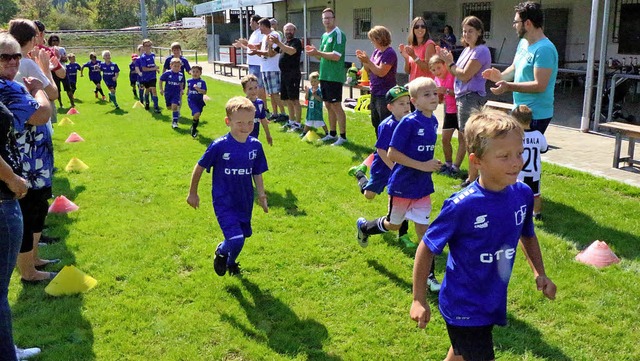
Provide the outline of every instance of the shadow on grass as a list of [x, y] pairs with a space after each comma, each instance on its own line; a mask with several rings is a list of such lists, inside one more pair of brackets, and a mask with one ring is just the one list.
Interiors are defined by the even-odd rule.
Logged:
[[245, 278], [241, 278], [242, 286], [251, 294], [251, 300], [246, 298], [238, 286], [227, 286], [226, 291], [237, 299], [241, 307], [245, 310], [247, 318], [253, 325], [253, 329], [249, 328], [241, 323], [234, 315], [222, 314], [222, 319], [243, 332], [247, 337], [266, 344], [275, 352], [286, 357], [296, 358], [302, 354], [302, 358], [309, 360], [341, 360], [338, 356], [327, 354], [322, 348], [322, 343], [328, 336], [328, 332], [325, 326], [312, 319], [301, 319], [284, 303]]
[[[387, 268], [376, 260], [367, 260], [368, 265], [374, 269], [383, 276], [387, 278], [394, 283], [398, 287], [407, 293], [411, 295], [413, 292], [413, 286], [412, 282], [407, 281], [396, 274], [392, 272]], [[438, 293], [427, 292], [427, 296], [430, 302], [436, 305], [438, 304]], [[412, 271], [413, 270], [409, 270], [410, 276]]]
[[495, 327], [493, 333], [494, 344], [496, 349], [507, 351], [512, 353], [524, 355], [530, 352], [537, 358], [558, 361], [569, 361], [572, 359], [565, 355], [560, 348], [556, 347], [545, 342], [539, 330], [523, 321], [519, 320], [509, 314], [507, 315], [508, 323], [507, 327]]
[[612, 245], [617, 255], [628, 259], [636, 259], [640, 258], [640, 236], [626, 232], [620, 230], [612, 227], [607, 227], [597, 223], [587, 214], [577, 210], [571, 206], [546, 199], [544, 201], [544, 221], [536, 226], [546, 231], [565, 238], [568, 240], [576, 243], [579, 249], [584, 249], [597, 239], [603, 240]]
[[[287, 215], [296, 216], [306, 216], [307, 214], [305, 210], [300, 210], [297, 204], [298, 199], [293, 193], [291, 189], [286, 189], [284, 196], [276, 192], [266, 191], [267, 195], [268, 204], [270, 208], [276, 208], [276, 207], [284, 209]], [[255, 201], [257, 205], [257, 197]]]
[[348, 142], [341, 146], [353, 153], [352, 158], [353, 162], [361, 162], [367, 158], [375, 149], [371, 146], [364, 146], [356, 143]]
[[[41, 347], [43, 356], [51, 360], [73, 359], [90, 361], [96, 359], [93, 350], [94, 337], [91, 324], [84, 317], [82, 295], [56, 297], [48, 296], [44, 291], [46, 283], [36, 285], [23, 285], [13, 308], [12, 307], [16, 343], [23, 347]], [[65, 242], [73, 221], [67, 214], [51, 214], [47, 216], [48, 229], [44, 232], [51, 236], [60, 237], [60, 242], [40, 247], [39, 252], [43, 258], [61, 258], [61, 264], [47, 266], [46, 271], [58, 271], [65, 265], [75, 264], [75, 256]], [[84, 190], [84, 186], [72, 187], [66, 177], [54, 176], [53, 189], [55, 195], [64, 195], [72, 201]]]

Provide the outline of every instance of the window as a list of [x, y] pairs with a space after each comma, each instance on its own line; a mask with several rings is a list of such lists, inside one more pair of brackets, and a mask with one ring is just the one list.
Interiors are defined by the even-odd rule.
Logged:
[[491, 20], [491, 2], [472, 2], [468, 3], [463, 3], [463, 18], [470, 16], [475, 16], [481, 20], [483, 24], [485, 32], [485, 39], [490, 38]]
[[613, 31], [612, 38], [612, 42], [619, 43], [618, 53], [635, 54], [640, 54], [640, 45], [637, 40], [637, 30], [640, 25], [640, 0], [616, 0], [614, 10]]
[[[308, 9], [308, 37], [311, 38], [317, 38], [317, 39], [321, 38], [325, 31], [324, 26], [322, 22], [322, 12], [324, 9], [324, 7], [320, 8], [312, 8]], [[296, 24], [299, 28], [303, 28], [297, 24]]]
[[353, 9], [353, 16], [354, 26], [353, 39], [366, 39], [368, 38], [367, 34], [371, 28], [371, 8], [362, 8], [360, 9]]

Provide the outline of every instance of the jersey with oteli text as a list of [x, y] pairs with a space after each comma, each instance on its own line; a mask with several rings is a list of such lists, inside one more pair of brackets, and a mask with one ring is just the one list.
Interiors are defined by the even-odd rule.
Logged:
[[[142, 72], [142, 77], [141, 82], [145, 82], [157, 79], [156, 72], [157, 66], [155, 63], [155, 54], [153, 53], [148, 54], [144, 53], [140, 55], [138, 60], [140, 65], [140, 69]], [[143, 67], [151, 68], [156, 66], [156, 69], [152, 70], [142, 70]]]
[[117, 81], [115, 80], [114, 79], [115, 75], [120, 72], [118, 65], [112, 62], [108, 64], [106, 62], [102, 62], [100, 66], [100, 68], [102, 72], [103, 80], [107, 86], [107, 87], [111, 87], [115, 86]]
[[187, 81], [187, 94], [188, 102], [196, 104], [200, 104], [204, 105], [204, 95], [198, 92], [194, 87], [197, 84], [201, 90], [207, 90], [207, 86], [205, 81], [201, 78], [196, 79], [192, 78]]
[[89, 70], [89, 79], [94, 82], [98, 82], [102, 80], [101, 71], [100, 67], [101, 63], [100, 61], [94, 61], [96, 62], [89, 61], [82, 66], [82, 68], [88, 68]]
[[77, 63], [70, 63], [66, 65], [66, 72], [67, 78], [69, 83], [77, 83], [77, 73], [80, 69], [81, 71], [81, 66]]
[[161, 75], [160, 80], [162, 82], [166, 82], [164, 88], [165, 96], [172, 95], [180, 95], [183, 88], [184, 80], [184, 75], [180, 72], [166, 71]]

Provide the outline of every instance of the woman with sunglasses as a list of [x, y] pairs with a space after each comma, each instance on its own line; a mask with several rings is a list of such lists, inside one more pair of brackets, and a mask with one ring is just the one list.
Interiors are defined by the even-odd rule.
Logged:
[[430, 37], [429, 31], [426, 25], [426, 20], [422, 17], [415, 17], [411, 23], [411, 32], [408, 37], [408, 41], [407, 45], [403, 44], [399, 44], [399, 51], [405, 61], [404, 71], [409, 75], [409, 81], [413, 80], [421, 76], [425, 76], [433, 79], [433, 75], [430, 70], [428, 62], [431, 57], [436, 54], [435, 43]]

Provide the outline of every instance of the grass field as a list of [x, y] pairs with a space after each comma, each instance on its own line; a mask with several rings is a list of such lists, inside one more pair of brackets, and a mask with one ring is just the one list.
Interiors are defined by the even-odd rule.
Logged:
[[[43, 256], [61, 258], [63, 265], [73, 264], [99, 281], [98, 286], [85, 294], [56, 298], [45, 295], [43, 286], [23, 286], [15, 273], [10, 288], [16, 343], [22, 347], [38, 346], [44, 350], [38, 360], [442, 360], [449, 346], [445, 325], [437, 309], [437, 296], [429, 296], [434, 314], [426, 331], [418, 330], [409, 318], [413, 251], [398, 243], [394, 234], [371, 238], [369, 248], [361, 249], [355, 240], [355, 221], [359, 216], [376, 217], [386, 213], [386, 196], [366, 201], [345, 171], [371, 153], [375, 137], [367, 116], [348, 112], [348, 144], [343, 147], [317, 146], [300, 141], [298, 135], [272, 128], [274, 147], [264, 146], [270, 169], [264, 176], [270, 209], [267, 215], [257, 206], [253, 218], [254, 236], [248, 240], [239, 259], [244, 272], [242, 278], [216, 276], [212, 267], [214, 248], [223, 239], [210, 206], [210, 175], [204, 176], [200, 186], [201, 208], [193, 211], [185, 202], [192, 168], [212, 140], [226, 133], [222, 108], [229, 97], [242, 94], [239, 86], [208, 80], [210, 101], [204, 111], [198, 140], [190, 139], [190, 111], [184, 106], [179, 130], [172, 130], [169, 110], [158, 116], [140, 108], [132, 109], [134, 101], [124, 72], [119, 83], [118, 98], [123, 111], [114, 111], [112, 104], [94, 99], [88, 78], [80, 78], [77, 95], [79, 114], [70, 116], [76, 125], [55, 126], [54, 143], [57, 169], [53, 194], [66, 196], [81, 208], [75, 213], [49, 216], [47, 234], [62, 237], [63, 242], [40, 249]], [[548, 274], [558, 286], [558, 299], [548, 302], [537, 290], [530, 270], [520, 254], [517, 258], [509, 291], [508, 326], [494, 329], [497, 360], [640, 360], [640, 225], [638, 214], [639, 189], [545, 163], [543, 167], [544, 221], [536, 223]], [[623, 262], [600, 271], [574, 261], [576, 253], [596, 239], [606, 240]], [[445, 198], [454, 192], [458, 181], [434, 174], [436, 193], [432, 195], [435, 216]], [[78, 157], [91, 168], [81, 173], [66, 173], [63, 168], [72, 157]], [[72, 130], [85, 138], [85, 143], [64, 143]], [[438, 257], [436, 271], [441, 279], [446, 258]], [[129, 59], [117, 58], [123, 70]]]

